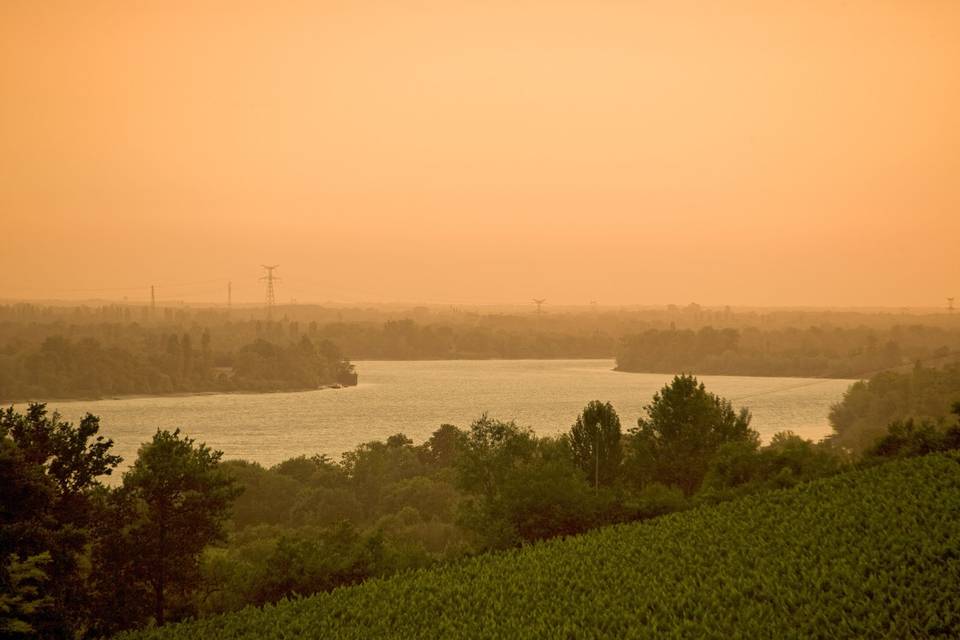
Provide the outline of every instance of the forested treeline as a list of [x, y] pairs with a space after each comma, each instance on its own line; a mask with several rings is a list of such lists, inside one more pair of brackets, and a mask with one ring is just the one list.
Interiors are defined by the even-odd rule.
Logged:
[[[653, 329], [698, 329], [703, 327], [780, 329], [822, 326], [887, 330], [897, 326], [921, 325], [960, 331], [960, 315], [936, 311], [812, 309], [707, 307], [696, 304], [657, 306], [620, 305], [558, 306], [548, 302], [543, 307], [543, 314], [537, 314], [534, 305], [416, 306], [397, 304], [344, 305], [280, 304], [274, 308], [273, 318], [305, 325], [314, 322], [323, 325], [337, 322], [381, 325], [390, 321], [411, 320], [423, 325], [466, 325], [513, 331], [525, 331], [534, 328], [561, 333], [582, 333], [596, 331], [618, 337]], [[155, 309], [142, 304], [101, 302], [42, 304], [29, 303], [0, 304], [0, 323], [37, 324], [63, 323], [68, 325], [148, 323], [215, 326], [228, 321], [267, 320], [264, 306], [245, 305], [228, 308], [211, 305], [159, 304]]]
[[960, 359], [960, 331], [922, 325], [892, 326], [884, 330], [820, 326], [780, 329], [716, 329], [708, 326], [698, 330], [682, 329], [650, 330], [623, 338], [617, 356], [617, 369], [622, 371], [667, 373], [686, 371], [702, 374], [729, 375], [857, 378], [885, 369], [909, 365], [919, 361], [943, 364]]
[[960, 427], [955, 420], [897, 422], [863, 454], [862, 463], [831, 439], [817, 444], [783, 432], [762, 446], [748, 412], [709, 392], [693, 376], [678, 376], [653, 397], [634, 427], [624, 429], [613, 406], [597, 401], [589, 403], [564, 435], [541, 438], [519, 425], [483, 415], [467, 428], [442, 424], [427, 441], [417, 445], [401, 434], [360, 445], [337, 461], [324, 456], [298, 457], [268, 468], [242, 461], [221, 462], [219, 454], [177, 433], [159, 431], [141, 450], [119, 486], [106, 487], [97, 480], [121, 462], [109, 453], [112, 443], [97, 437], [98, 420], [90, 415], [74, 427], [33, 404], [23, 416], [10, 409], [0, 415], [0, 477], [6, 489], [0, 519], [0, 547], [9, 551], [0, 566], [0, 629], [60, 636], [98, 637], [124, 628], [216, 613], [331, 589], [399, 571], [620, 522], [632, 521], [815, 479], [883, 459], [960, 448]]
[[834, 431], [830, 439], [837, 445], [859, 452], [866, 450], [894, 423], [916, 422], [918, 426], [938, 428], [952, 419], [953, 404], [960, 398], [960, 364], [950, 364], [939, 368], [916, 366], [907, 371], [899, 372], [888, 371], [879, 373], [866, 380], [857, 381], [846, 391], [842, 400], [831, 408], [829, 419]]
[[335, 322], [318, 327], [319, 334], [333, 341], [357, 359], [417, 360], [428, 359], [504, 359], [601, 358], [610, 357], [615, 347], [615, 339], [609, 334], [583, 327], [579, 330], [567, 331], [540, 329], [533, 325], [521, 329], [506, 327], [476, 325], [422, 324], [410, 319], [388, 321], [381, 324]]
[[227, 325], [213, 329], [193, 327], [178, 333], [167, 327], [152, 328], [134, 324], [83, 325], [79, 326], [35, 325], [4, 327], [2, 333], [9, 337], [0, 343], [0, 400], [11, 401], [63, 398], [94, 398], [110, 395], [218, 391], [270, 391], [311, 389], [334, 384], [347, 385], [356, 384], [356, 375], [351, 364], [332, 341], [288, 331], [281, 334], [262, 324], [250, 331], [234, 331]]
[[[135, 391], [110, 391], [119, 385], [103, 373], [102, 393], [151, 393], [188, 390], [281, 389], [311, 386], [302, 379], [283, 381], [274, 373], [249, 371], [231, 384], [223, 379], [224, 367], [235, 367], [240, 350], [265, 351], [251, 346], [261, 340], [286, 349], [306, 337], [323, 353], [339, 352], [354, 360], [372, 359], [601, 358], [616, 357], [618, 370], [659, 373], [686, 371], [701, 374], [815, 377], [862, 377], [878, 370], [924, 362], [939, 364], [955, 360], [960, 352], [960, 322], [946, 314], [927, 316], [886, 313], [709, 310], [694, 305], [661, 309], [572, 311], [537, 314], [466, 311], [427, 307], [352, 309], [299, 306], [284, 307], [272, 323], [262, 318], [262, 309], [232, 310], [209, 308], [83, 307], [53, 307], [14, 305], [0, 308], [0, 358], [23, 359], [49, 338], [62, 338], [74, 345], [91, 338], [101, 347], [91, 355], [105, 361], [117, 372], [139, 367]], [[22, 384], [33, 371], [6, 361], [18, 373], [6, 375], [7, 384]], [[177, 348], [169, 344], [171, 334], [181, 341], [184, 368], [168, 361]], [[321, 385], [341, 381], [327, 369], [317, 375]], [[211, 365], [200, 372], [181, 369], [202, 366]], [[14, 397], [1, 391], [0, 398]], [[275, 359], [281, 355], [259, 355]]]

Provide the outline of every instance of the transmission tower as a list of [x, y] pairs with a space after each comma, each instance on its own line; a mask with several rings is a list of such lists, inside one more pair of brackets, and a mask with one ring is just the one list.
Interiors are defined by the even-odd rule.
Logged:
[[536, 312], [538, 316], [540, 316], [542, 312], [542, 306], [546, 301], [546, 299], [533, 299], [532, 301], [536, 304], [537, 308]]
[[151, 285], [150, 289], [151, 301], [151, 316], [155, 315], [156, 304], [155, 293], [155, 286]]
[[955, 298], [953, 297], [949, 297], [945, 300], [947, 300], [947, 309], [949, 313], [953, 313], [954, 309], [954, 302]]
[[266, 295], [267, 317], [269, 321], [272, 317], [272, 311], [275, 301], [275, 283], [281, 279], [273, 274], [273, 272], [280, 265], [274, 265], [270, 266], [266, 265], [261, 265], [266, 271], [266, 275], [261, 277], [260, 279], [266, 281]]

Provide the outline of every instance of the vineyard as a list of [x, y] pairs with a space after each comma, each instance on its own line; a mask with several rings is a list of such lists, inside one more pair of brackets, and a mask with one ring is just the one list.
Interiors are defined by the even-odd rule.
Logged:
[[123, 636], [128, 639], [187, 640], [210, 638], [411, 638], [464, 637], [510, 638], [811, 637], [960, 637], [960, 459], [944, 454], [881, 465], [780, 491], [664, 517], [646, 523], [611, 527], [584, 535], [383, 579], [313, 597]]

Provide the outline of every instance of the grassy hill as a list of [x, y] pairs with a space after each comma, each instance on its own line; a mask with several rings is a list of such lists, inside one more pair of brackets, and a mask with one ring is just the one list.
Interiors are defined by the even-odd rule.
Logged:
[[375, 581], [309, 598], [124, 636], [128, 638], [168, 640], [218, 638], [423, 638], [432, 637], [542, 638], [781, 637], [960, 637], [960, 458], [935, 454], [923, 458], [894, 462], [781, 491], [660, 518], [646, 523], [612, 527], [575, 537]]

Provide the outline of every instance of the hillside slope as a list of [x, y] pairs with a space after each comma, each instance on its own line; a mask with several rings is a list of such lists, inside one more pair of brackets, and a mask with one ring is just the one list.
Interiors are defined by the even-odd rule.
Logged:
[[776, 492], [664, 517], [647, 523], [611, 527], [576, 537], [366, 583], [310, 598], [125, 636], [131, 639], [281, 638], [468, 637], [509, 638], [652, 637], [897, 637], [960, 636], [960, 459], [943, 454], [883, 465]]

